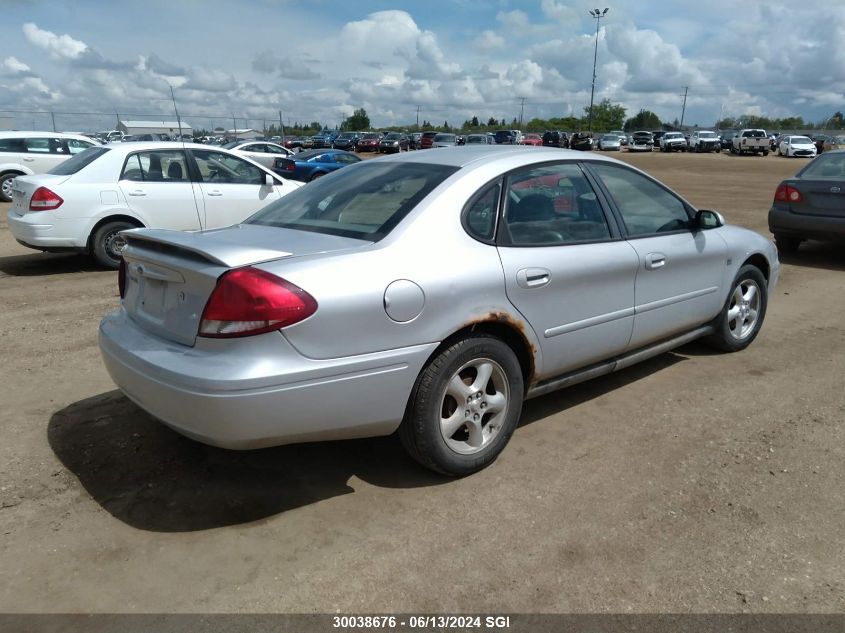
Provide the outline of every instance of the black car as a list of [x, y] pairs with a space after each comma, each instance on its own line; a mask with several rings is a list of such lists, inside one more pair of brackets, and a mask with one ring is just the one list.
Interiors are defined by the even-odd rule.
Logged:
[[398, 132], [390, 132], [381, 139], [378, 148], [378, 153], [393, 153], [409, 150], [409, 140], [406, 134]]
[[593, 139], [591, 133], [580, 132], [573, 134], [569, 141], [569, 148], [572, 149], [582, 151], [591, 151], [593, 148]]
[[544, 132], [542, 136], [542, 142], [543, 146], [556, 147], [560, 147], [565, 148], [569, 147], [569, 140], [566, 133], [553, 130]]
[[778, 185], [768, 217], [769, 230], [773, 233], [777, 248], [784, 253], [795, 252], [803, 240], [812, 239], [831, 242], [845, 241], [845, 150], [834, 150], [818, 156], [810, 162], [792, 178], [784, 180]]
[[494, 134], [496, 144], [515, 144], [515, 136], [511, 130], [497, 130]]
[[359, 132], [344, 132], [335, 138], [332, 144], [332, 148], [350, 151], [357, 151], [357, 146], [360, 139], [362, 138], [363, 134]]

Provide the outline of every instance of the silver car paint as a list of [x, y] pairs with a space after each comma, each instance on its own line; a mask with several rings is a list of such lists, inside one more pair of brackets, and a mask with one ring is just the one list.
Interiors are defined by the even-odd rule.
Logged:
[[[107, 368], [117, 384], [141, 406], [181, 432], [211, 444], [239, 449], [309, 440], [387, 434], [401, 422], [415, 379], [440, 342], [462, 329], [486, 322], [502, 323], [523, 339], [534, 363], [528, 385], [676, 331], [691, 330], [715, 317], [728, 295], [730, 283], [747, 256], [762, 255], [771, 263], [769, 289], [777, 282], [777, 257], [772, 243], [756, 233], [729, 226], [688, 234], [560, 247], [560, 261], [544, 260], [539, 249], [498, 249], [469, 237], [460, 224], [460, 209], [479, 188], [506, 171], [542, 160], [615, 160], [552, 148], [513, 148], [459, 148], [379, 159], [464, 165], [463, 169], [438, 186], [382, 241], [357, 247], [340, 241], [297, 250], [295, 243], [277, 246], [279, 259], [270, 259], [278, 229], [266, 229], [269, 239], [259, 235], [261, 227], [230, 228], [203, 234], [170, 233], [165, 240], [203, 254], [206, 262], [181, 263], [180, 274], [198, 275], [196, 296], [208, 296], [222, 265], [255, 264], [309, 291], [320, 306], [313, 316], [281, 331], [243, 339], [187, 339], [196, 334], [197, 309], [186, 309], [193, 315], [191, 327], [170, 336], [129, 314], [125, 305], [102, 321], [99, 340]], [[393, 282], [408, 280], [420, 288], [424, 299], [418, 315], [403, 323], [389, 316], [384, 295]], [[539, 293], [519, 287], [519, 273], [533, 266], [551, 270], [553, 283]], [[177, 265], [143, 250], [143, 238], [162, 238], [146, 230], [131, 236], [126, 258]], [[697, 271], [691, 249], [703, 241], [714, 248], [707, 272]], [[645, 272], [644, 258], [658, 249], [667, 257], [666, 270]], [[677, 260], [679, 278], [668, 275]], [[576, 265], [584, 275], [571, 274]]]

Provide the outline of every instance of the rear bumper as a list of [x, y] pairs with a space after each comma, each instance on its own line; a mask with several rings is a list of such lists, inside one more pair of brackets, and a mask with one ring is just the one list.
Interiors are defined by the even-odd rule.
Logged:
[[301, 356], [278, 331], [241, 339], [201, 339], [191, 348], [161, 339], [141, 330], [121, 309], [106, 316], [100, 324], [99, 343], [105, 366], [117, 386], [137, 405], [178, 432], [201, 442], [229, 449], [247, 449], [309, 441], [342, 439], [386, 435], [395, 431], [401, 421], [413, 384], [436, 343], [339, 359], [315, 360]]
[[836, 217], [795, 213], [786, 209], [771, 207], [768, 216], [768, 225], [771, 233], [792, 237], [825, 241], [836, 241], [845, 240], [845, 217]]
[[16, 240], [23, 245], [38, 250], [52, 251], [83, 250], [87, 247], [87, 226], [85, 222], [59, 218], [47, 211], [28, 213], [20, 215], [11, 208], [7, 214], [7, 220], [10, 231]]

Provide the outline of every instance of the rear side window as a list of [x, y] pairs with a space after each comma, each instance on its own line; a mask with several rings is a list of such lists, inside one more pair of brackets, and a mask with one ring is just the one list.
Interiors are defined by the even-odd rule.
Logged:
[[25, 141], [26, 152], [31, 153], [51, 153], [51, 146], [50, 139], [46, 138], [27, 138]]
[[546, 246], [571, 244], [581, 242], [606, 240], [610, 238], [609, 228], [595, 193], [578, 165], [573, 163], [561, 163], [537, 167], [513, 173], [508, 180], [505, 221], [511, 244], [515, 246]]
[[47, 173], [57, 175], [71, 175], [76, 173], [84, 168], [111, 150], [103, 146], [95, 146], [84, 150], [56, 166]]
[[226, 153], [213, 151], [199, 150], [191, 150], [196, 162], [203, 182], [223, 184], [242, 184], [263, 185], [265, 181], [265, 172], [251, 163]]
[[0, 141], [0, 152], [25, 152], [26, 150], [23, 138], [2, 138]]
[[139, 152], [128, 157], [120, 180], [159, 182], [180, 182], [188, 180], [188, 174], [184, 152], [176, 150], [156, 150], [158, 151]]

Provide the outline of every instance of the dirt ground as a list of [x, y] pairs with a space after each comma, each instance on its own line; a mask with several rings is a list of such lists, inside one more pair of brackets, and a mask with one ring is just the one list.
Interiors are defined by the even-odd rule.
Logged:
[[[251, 452], [229, 452], [191, 442], [149, 418], [118, 393], [104, 370], [95, 341], [99, 318], [118, 304], [116, 274], [98, 270], [83, 257], [35, 253], [16, 244], [6, 227], [7, 204], [0, 209], [0, 612], [633, 612], [845, 612], [845, 472], [843, 420], [845, 416], [845, 251], [816, 243], [785, 259], [761, 335], [746, 352], [724, 356], [695, 343], [635, 367], [526, 403], [521, 427], [500, 459], [485, 471], [462, 480], [442, 479], [413, 464], [392, 438], [283, 447]], [[801, 159], [665, 154], [623, 155], [619, 157], [651, 172], [700, 207], [719, 210], [731, 221], [766, 234], [766, 216], [777, 182], [799, 170]]]

